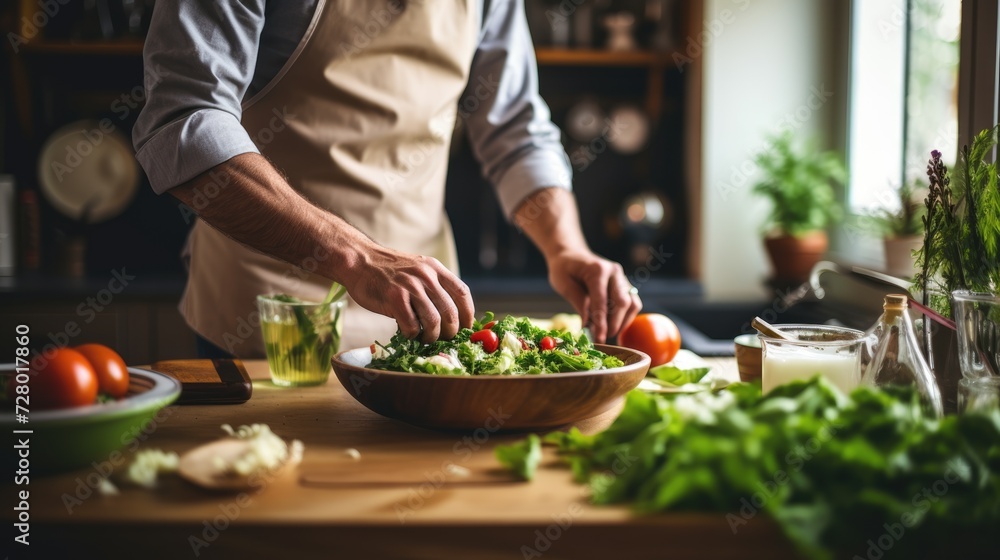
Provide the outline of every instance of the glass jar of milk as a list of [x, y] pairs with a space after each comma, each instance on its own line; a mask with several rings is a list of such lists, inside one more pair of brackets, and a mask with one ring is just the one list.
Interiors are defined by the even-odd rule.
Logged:
[[864, 343], [864, 332], [837, 326], [791, 324], [774, 326], [790, 339], [782, 339], [759, 335], [762, 345], [762, 390], [764, 394], [776, 387], [793, 381], [808, 380], [819, 374], [847, 395], [860, 384], [862, 347]]

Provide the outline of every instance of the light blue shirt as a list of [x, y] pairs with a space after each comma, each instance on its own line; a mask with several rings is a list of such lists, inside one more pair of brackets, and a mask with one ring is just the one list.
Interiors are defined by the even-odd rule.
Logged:
[[[258, 0], [226, 1], [157, 0], [144, 50], [146, 103], [132, 132], [138, 158], [157, 193], [163, 193], [242, 153], [260, 153], [241, 124], [242, 104], [263, 88], [279, 71], [303, 37], [316, 8], [316, 0]], [[510, 217], [522, 201], [536, 189], [546, 187], [570, 188], [572, 169], [560, 140], [560, 130], [551, 122], [549, 109], [538, 94], [537, 66], [521, 0], [493, 0], [485, 16], [467, 87], [457, 110], [487, 179], [495, 186], [504, 213]]]

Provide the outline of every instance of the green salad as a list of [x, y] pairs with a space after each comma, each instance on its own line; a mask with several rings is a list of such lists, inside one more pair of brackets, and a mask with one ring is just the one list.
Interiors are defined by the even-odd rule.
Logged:
[[527, 375], [607, 369], [622, 366], [623, 362], [619, 359], [595, 349], [586, 334], [575, 335], [567, 330], [546, 330], [535, 325], [528, 318], [508, 316], [496, 321], [493, 313], [489, 312], [480, 320], [474, 321], [473, 327], [460, 330], [452, 340], [441, 340], [428, 344], [409, 339], [397, 331], [388, 344], [374, 343], [371, 347], [373, 358], [368, 367], [383, 370], [444, 375]]

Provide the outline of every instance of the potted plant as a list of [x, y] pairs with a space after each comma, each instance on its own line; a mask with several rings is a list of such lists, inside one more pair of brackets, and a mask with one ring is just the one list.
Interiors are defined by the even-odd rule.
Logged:
[[766, 231], [765, 244], [774, 271], [773, 282], [785, 284], [800, 283], [808, 279], [810, 271], [828, 249], [828, 238], [825, 228], [840, 218], [842, 211], [833, 184], [843, 184], [846, 179], [846, 171], [841, 158], [833, 152], [822, 152], [811, 149], [797, 149], [789, 132], [769, 139], [768, 148], [757, 156], [755, 161], [761, 173], [760, 180], [752, 186], [754, 193], [768, 199], [772, 203], [765, 227]]
[[867, 216], [872, 228], [882, 236], [885, 256], [885, 269], [888, 274], [902, 278], [911, 278], [916, 275], [914, 253], [922, 247], [924, 230], [923, 221], [925, 210], [923, 202], [915, 195], [918, 189], [917, 183], [905, 183], [896, 191], [898, 208], [880, 208]]

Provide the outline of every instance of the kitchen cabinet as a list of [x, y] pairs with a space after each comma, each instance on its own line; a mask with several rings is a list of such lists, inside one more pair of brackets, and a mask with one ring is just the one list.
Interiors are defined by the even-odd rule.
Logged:
[[[690, 53], [683, 38], [695, 36], [702, 25], [703, 2], [674, 3], [669, 19], [675, 39], [673, 48], [651, 50], [647, 45], [630, 51], [606, 51], [600, 38], [581, 46], [552, 46], [549, 41], [546, 9], [565, 10], [570, 18], [580, 14], [569, 2], [529, 5], [529, 20], [535, 40], [540, 92], [551, 110], [553, 121], [563, 129], [563, 141], [571, 162], [584, 233], [593, 250], [621, 263], [641, 283], [643, 274], [663, 278], [699, 278], [698, 250], [700, 224], [701, 90], [701, 57]], [[461, 237], [456, 241], [463, 273], [474, 276], [545, 276], [545, 261], [524, 236], [508, 227], [463, 138], [459, 135], [450, 169], [446, 203], [455, 231], [478, 231], [478, 235]], [[592, 139], [574, 137], [571, 124], [583, 104], [596, 110], [597, 130]], [[644, 127], [650, 135], [637, 151], [619, 150], [613, 138], [619, 134], [641, 134]], [[613, 117], [624, 112], [634, 119], [622, 127]], [[603, 2], [604, 9], [612, 5], [629, 6], [628, 2]], [[531, 19], [532, 8], [541, 15]]]
[[[196, 355], [195, 336], [178, 312], [177, 304], [184, 280], [179, 277], [140, 277], [120, 289], [118, 284], [110, 284], [113, 275], [83, 279], [69, 279], [44, 275], [27, 275], [13, 279], [0, 277], [0, 330], [11, 333], [18, 324], [28, 324], [32, 348], [43, 351], [48, 345], [61, 346], [97, 342], [116, 348], [128, 364], [135, 364], [173, 358], [189, 358]], [[14, 356], [14, 336], [0, 338], [0, 356]]]
[[[13, 333], [13, 326], [24, 323], [30, 327], [33, 341], [40, 348], [67, 340], [70, 346], [96, 341], [116, 349], [127, 363], [134, 364], [163, 359], [192, 357], [196, 355], [195, 335], [186, 324], [177, 309], [177, 300], [114, 303], [100, 312], [80, 314], [77, 306], [52, 303], [25, 306], [13, 305], [0, 312], [0, 324], [11, 327], [8, 331]], [[13, 347], [4, 342], [0, 347], [0, 355], [13, 356]]]
[[[142, 85], [142, 43], [138, 39], [78, 42], [37, 37], [20, 46], [18, 54], [10, 56], [12, 118], [4, 151], [4, 168], [16, 177], [19, 189], [39, 189], [39, 155], [50, 135], [65, 125], [85, 119], [96, 119], [121, 135], [127, 144], [131, 144], [131, 129], [144, 100]], [[179, 253], [191, 222], [172, 197], [160, 197], [153, 192], [143, 177], [121, 213], [101, 223], [83, 225], [57, 211], [46, 197], [38, 193], [41, 229], [41, 258], [43, 271], [56, 272], [64, 262], [69, 239], [84, 239], [84, 268], [89, 273], [124, 265], [147, 273], [180, 274], [182, 269]]]

